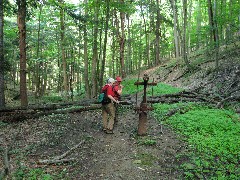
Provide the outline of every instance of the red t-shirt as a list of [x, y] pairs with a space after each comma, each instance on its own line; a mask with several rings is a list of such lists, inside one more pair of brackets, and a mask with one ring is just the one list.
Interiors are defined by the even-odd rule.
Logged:
[[107, 97], [109, 95], [114, 96], [114, 94], [112, 86], [108, 84], [107, 84], [102, 88], [102, 92], [105, 92], [103, 91], [108, 90], [106, 91]]
[[119, 89], [119, 85], [117, 85], [119, 84], [115, 85], [113, 89], [114, 94], [113, 98], [114, 96], [114, 99], [119, 100], [120, 96], [117, 92]]

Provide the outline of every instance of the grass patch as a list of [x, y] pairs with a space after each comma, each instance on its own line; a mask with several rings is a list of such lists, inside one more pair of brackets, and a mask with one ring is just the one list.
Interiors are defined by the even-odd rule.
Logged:
[[[168, 94], [172, 94], [177, 93], [182, 91], [184, 89], [173, 87], [170, 85], [162, 83], [158, 83], [157, 86], [153, 86], [153, 96], [160, 95]], [[147, 93], [147, 95], [150, 95], [151, 97], [152, 93], [152, 87], [149, 87], [149, 89]]]
[[157, 141], [156, 140], [149, 137], [142, 137], [137, 139], [137, 143], [140, 145], [151, 146], [156, 145]]
[[[143, 90], [143, 86], [140, 86], [136, 87], [138, 86], [133, 84], [138, 81], [138, 80], [137, 78], [134, 79], [125, 79], [122, 83], [122, 84], [124, 87], [123, 91], [123, 95], [129, 94], [133, 94]], [[141, 80], [139, 80], [139, 81], [143, 81]]]
[[[196, 178], [203, 177], [212, 177], [209, 179], [238, 179], [240, 172], [240, 125], [239, 116], [232, 111], [228, 110], [221, 110], [192, 104], [190, 105], [185, 104], [186, 108], [191, 108], [186, 113], [182, 114], [178, 113], [167, 119], [166, 123], [170, 124], [176, 131], [184, 136], [189, 145], [189, 147], [193, 153], [190, 158], [191, 160], [190, 164], [192, 164], [191, 171], [186, 164], [183, 164], [182, 167], [185, 171], [185, 176], [190, 178], [194, 177]], [[155, 105], [155, 115], [162, 111], [161, 115], [156, 117], [160, 120], [164, 116], [163, 113], [175, 106], [177, 106], [180, 104], [171, 105], [167, 105]]]
[[[147, 93], [148, 96], [151, 96], [152, 94], [152, 87], [153, 87], [153, 94], [154, 96], [158, 95], [169, 94], [177, 93], [181, 91], [182, 91], [182, 89], [174, 87], [173, 87], [170, 85], [162, 83], [158, 83], [157, 86], [153, 86], [148, 86]], [[139, 92], [143, 90], [143, 85], [139, 85], [139, 86], [133, 84], [139, 80], [137, 79], [125, 79], [122, 83], [123, 87], [124, 85], [123, 95], [129, 94], [133, 94]], [[141, 79], [138, 81], [142, 82], [143, 80]], [[150, 80], [149, 82], [151, 82]]]

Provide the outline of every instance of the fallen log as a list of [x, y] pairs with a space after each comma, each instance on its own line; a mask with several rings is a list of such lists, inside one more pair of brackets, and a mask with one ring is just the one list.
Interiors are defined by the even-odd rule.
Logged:
[[19, 111], [24, 110], [22, 111], [29, 110], [51, 110], [58, 109], [64, 107], [76, 105], [81, 106], [85, 106], [93, 104], [98, 104], [97, 100], [93, 99], [86, 99], [84, 100], [72, 102], [57, 103], [49, 104], [42, 104], [44, 105], [37, 104], [33, 104], [26, 107], [8, 107], [2, 108], [0, 109], [0, 113], [5, 112], [10, 112]]
[[28, 119], [37, 118], [45, 115], [58, 114], [62, 114], [78, 112], [86, 111], [91, 110], [100, 109], [101, 107], [101, 105], [97, 104], [93, 105], [84, 107], [69, 109], [60, 109], [45, 111], [17, 111], [19, 112], [5, 114], [4, 116], [0, 117], [0, 121], [7, 122], [13, 122], [22, 121]]
[[[93, 104], [80, 104], [85, 106], [81, 107], [67, 106], [66, 107], [62, 106], [58, 108], [57, 107], [59, 106], [54, 106], [57, 108], [50, 108], [46, 109], [42, 108], [38, 109], [29, 109], [23, 110], [25, 109], [11, 111], [1, 112], [0, 115], [0, 121], [7, 122], [12, 122], [23, 121], [27, 119], [31, 119], [36, 118], [43, 116], [54, 114], [62, 114], [79, 112], [93, 110], [99, 109], [101, 108], [101, 104], [96, 102], [97, 101], [92, 101], [97, 103]], [[130, 105], [133, 103], [130, 101], [121, 101], [120, 104], [123, 105]]]

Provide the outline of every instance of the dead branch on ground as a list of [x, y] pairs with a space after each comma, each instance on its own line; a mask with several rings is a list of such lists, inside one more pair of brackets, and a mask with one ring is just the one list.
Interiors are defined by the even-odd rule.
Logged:
[[38, 163], [41, 164], [54, 164], [62, 162], [61, 163], [72, 161], [76, 160], [74, 159], [76, 158], [62, 159], [65, 157], [80, 146], [84, 143], [85, 143], [85, 141], [81, 141], [81, 142], [70, 149], [66, 152], [61, 155], [55, 157], [50, 159], [43, 160], [39, 160]]

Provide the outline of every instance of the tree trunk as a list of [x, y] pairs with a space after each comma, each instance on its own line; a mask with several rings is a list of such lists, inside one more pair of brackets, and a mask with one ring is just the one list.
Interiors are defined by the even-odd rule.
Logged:
[[19, 0], [17, 1], [18, 9], [18, 16], [17, 18], [18, 22], [19, 36], [19, 40], [20, 58], [20, 90], [21, 106], [28, 106], [27, 88], [26, 75], [27, 72], [26, 67], [26, 26], [25, 22], [26, 14], [26, 0]]
[[186, 65], [189, 70], [190, 70], [190, 66], [187, 55], [187, 49], [186, 44], [187, 44], [186, 40], [186, 36], [187, 20], [187, 0], [183, 0], [183, 17], [184, 15], [183, 19], [184, 17], [183, 30], [183, 38], [182, 42], [183, 48], [183, 58]]
[[155, 37], [156, 35], [155, 42], [155, 65], [161, 64], [160, 63], [160, 22], [161, 18], [160, 11], [159, 5], [160, 7], [159, 0], [156, 0], [157, 6], [157, 17], [156, 24]]
[[[84, 72], [84, 78], [85, 88], [85, 92], [86, 98], [90, 98], [91, 96], [90, 88], [89, 83], [89, 74], [88, 76], [89, 69], [88, 56], [88, 52], [87, 48], [88, 50], [87, 43], [88, 45], [87, 30], [87, 22], [85, 22], [84, 26], [83, 30], [84, 28], [84, 67], [85, 65]], [[86, 5], [85, 8], [85, 16], [88, 16], [88, 10]], [[84, 0], [84, 4], [87, 5], [88, 1], [89, 0]]]
[[127, 63], [126, 72], [127, 74], [132, 73], [132, 56], [131, 58], [132, 53], [131, 36], [130, 20], [129, 16], [127, 16], [128, 26], [127, 24], [128, 29], [127, 27], [128, 31], [128, 39], [127, 43], [128, 41], [127, 46], [127, 57], [126, 61], [127, 59]]
[[[62, 58], [63, 78], [63, 82], [64, 90], [65, 92], [64, 94], [67, 98], [68, 90], [69, 92], [68, 83], [67, 66], [67, 64], [65, 52], [65, 33], [64, 16], [64, 8], [62, 7], [60, 7], [60, 20], [61, 32], [60, 30], [61, 38], [61, 46]], [[59, 0], [59, 2], [62, 6], [63, 5], [63, 1], [61, 0]]]
[[218, 68], [218, 45], [219, 47], [218, 42], [218, 36], [217, 31], [216, 16], [215, 18], [216, 14], [216, 3], [214, 0], [215, 4], [214, 6], [214, 10], [213, 12], [212, 1], [210, 0], [208, 0], [208, 9], [209, 21], [211, 32], [211, 43], [213, 39], [214, 45], [214, 47], [216, 51], [216, 68]]
[[[125, 23], [125, 11], [124, 13], [121, 9], [120, 15], [121, 23], [121, 34], [119, 42], [120, 46], [120, 60], [121, 68], [120, 70], [122, 78], [125, 78], [126, 77], [125, 70], [124, 55], [125, 39], [125, 27], [124, 29]], [[120, 3], [123, 4], [125, 3], [124, 0], [120, 0]]]
[[105, 70], [106, 54], [107, 45], [108, 33], [109, 21], [110, 15], [109, 13], [110, 9], [109, 4], [109, 0], [107, 0], [106, 3], [106, 19], [105, 23], [106, 21], [104, 32], [104, 37], [103, 52], [103, 56], [101, 66], [100, 78], [100, 82], [99, 87], [101, 88], [103, 85], [103, 79]]
[[196, 49], [197, 51], [200, 47], [201, 37], [201, 26], [202, 16], [201, 7], [201, 3], [202, 2], [198, 1], [197, 6], [197, 15], [196, 19], [197, 25], [197, 36]]
[[178, 60], [180, 54], [179, 49], [179, 43], [178, 39], [179, 40], [177, 28], [178, 17], [176, 7], [177, 9], [175, 0], [170, 0], [171, 6], [173, 11], [174, 25], [174, 36], [175, 52], [175, 56]]
[[3, 47], [4, 47], [3, 42], [3, 29], [4, 23], [3, 18], [4, 20], [3, 15], [4, 17], [3, 10], [3, 0], [0, 0], [0, 108], [1, 108], [5, 107], [5, 103], [4, 86], [4, 64], [5, 64], [4, 60]]
[[98, 41], [97, 43], [98, 33], [98, 22], [99, 8], [99, 4], [98, 0], [95, 0], [95, 9], [94, 20], [95, 24], [94, 22], [93, 39], [93, 49], [92, 66], [91, 76], [92, 82], [92, 97], [97, 96], [97, 90], [98, 92], [97, 85], [98, 85], [97, 82], [97, 77], [98, 79], [96, 71], [98, 58], [98, 51], [97, 47]]
[[40, 43], [40, 39], [41, 23], [42, 7], [41, 3], [39, 9], [40, 10], [38, 20], [38, 24], [37, 39], [38, 39], [37, 42], [37, 48], [36, 57], [37, 61], [35, 67], [35, 77], [34, 75], [35, 79], [35, 98], [39, 97], [40, 93], [40, 76], [39, 72], [40, 70], [40, 66], [41, 62], [40, 64], [39, 59]]

